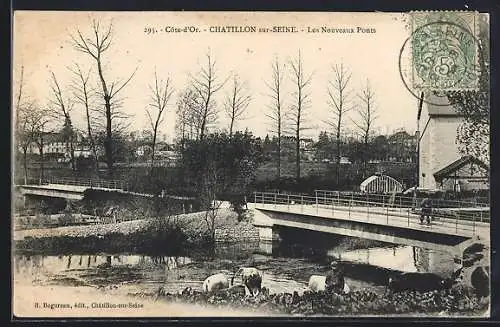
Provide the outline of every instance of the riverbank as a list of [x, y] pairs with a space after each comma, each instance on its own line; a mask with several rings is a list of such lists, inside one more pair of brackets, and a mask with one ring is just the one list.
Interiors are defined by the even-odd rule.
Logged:
[[[172, 223], [179, 226], [182, 230], [188, 234], [198, 234], [201, 230], [206, 229], [205, 215], [204, 211], [195, 213], [182, 214], [169, 217], [146, 219], [139, 219], [116, 223], [68, 226], [48, 228], [20, 229], [13, 231], [13, 240], [18, 241], [27, 238], [70, 237], [76, 237], [105, 236], [111, 234], [117, 234], [127, 235], [146, 230], [146, 229], [159, 220]], [[246, 221], [238, 222], [236, 213], [230, 209], [219, 209], [218, 215], [215, 222], [216, 234], [221, 235], [221, 241], [228, 239], [236, 240], [259, 237], [256, 229], [252, 230], [252, 224]]]
[[[458, 285], [451, 290], [429, 292], [425, 293], [405, 292], [393, 295], [385, 294], [385, 287], [346, 277], [346, 281], [351, 290], [350, 294], [342, 295], [308, 292], [307, 281], [312, 274], [324, 275], [329, 267], [311, 262], [305, 259], [289, 259], [255, 256], [244, 259], [194, 259], [180, 257], [160, 258], [140, 256], [113, 256], [107, 266], [107, 256], [34, 256], [15, 257], [14, 292], [23, 296], [19, 301], [26, 303], [26, 310], [31, 309], [28, 304], [39, 302], [53, 303], [49, 299], [67, 299], [71, 302], [85, 303], [89, 306], [97, 302], [109, 307], [103, 312], [116, 312], [109, 304], [149, 302], [148, 306], [164, 308], [163, 316], [174, 316], [178, 314], [176, 310], [183, 310], [179, 316], [231, 316], [236, 311], [242, 316], [273, 315], [360, 317], [365, 316], [396, 315], [409, 317], [413, 315], [443, 317], [479, 317], [487, 315], [488, 302], [485, 298], [480, 302], [469, 288]], [[263, 271], [263, 292], [256, 298], [224, 292], [208, 295], [202, 293], [201, 283], [207, 276], [219, 272], [232, 273], [238, 267], [252, 265]], [[89, 308], [90, 316], [99, 316], [100, 312]], [[130, 309], [135, 316], [143, 316], [135, 307]], [[128, 313], [119, 311], [117, 317]], [[154, 310], [144, 313], [156, 315]], [[80, 310], [79, 314], [88, 315]]]

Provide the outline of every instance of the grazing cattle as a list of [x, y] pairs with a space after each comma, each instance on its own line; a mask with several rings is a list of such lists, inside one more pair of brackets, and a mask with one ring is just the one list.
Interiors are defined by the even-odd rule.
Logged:
[[234, 285], [234, 280], [237, 275], [241, 274], [242, 278], [242, 282], [245, 287], [245, 291], [246, 295], [250, 295], [257, 296], [261, 292], [262, 278], [262, 273], [258, 269], [251, 267], [242, 267], [237, 270], [234, 274], [231, 280], [231, 285]]
[[[311, 291], [315, 292], [322, 291], [326, 291], [327, 289], [327, 276], [313, 275], [312, 275], [309, 280], [308, 287]], [[344, 293], [346, 294], [350, 292], [350, 289], [348, 285], [344, 282], [343, 284], [342, 291], [336, 293]]]
[[436, 275], [429, 273], [402, 273], [401, 275], [395, 276], [389, 278], [387, 287], [386, 292], [394, 293], [406, 291], [428, 292], [429, 291], [445, 289], [449, 288], [453, 285], [454, 281], [453, 279], [449, 278], [444, 279]]
[[229, 279], [227, 275], [223, 273], [219, 273], [210, 276], [204, 280], [202, 287], [203, 292], [207, 293], [211, 293], [224, 289], [229, 288]]
[[326, 276], [314, 275], [312, 275], [309, 280], [308, 284], [308, 288], [312, 291], [314, 292], [321, 291], [325, 291], [326, 287]]
[[480, 298], [482, 297], [486, 297], [490, 295], [490, 289], [489, 282], [490, 284], [489, 278], [489, 274], [485, 267], [478, 267], [472, 272], [471, 277], [471, 284], [473, 287], [477, 296]]

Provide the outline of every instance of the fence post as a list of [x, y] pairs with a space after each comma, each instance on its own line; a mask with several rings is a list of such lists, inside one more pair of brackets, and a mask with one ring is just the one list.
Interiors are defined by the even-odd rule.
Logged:
[[458, 215], [456, 215], [456, 233], [458, 233]]
[[290, 211], [290, 196], [291, 195], [287, 194], [287, 201], [288, 207], [288, 211]]
[[476, 214], [473, 214], [473, 236], [475, 236], [475, 226]]
[[369, 204], [367, 201], [366, 205], [367, 203], [367, 222], [369, 219]]
[[319, 208], [318, 201], [318, 196], [317, 191], [315, 191], [315, 195], [316, 209], [316, 214], [318, 214], [318, 206]]
[[340, 205], [340, 191], [338, 191], [337, 194], [337, 205], [341, 206]]
[[303, 212], [303, 195], [301, 195], [301, 212]]
[[480, 207], [480, 222], [483, 222], [483, 212]]
[[274, 205], [275, 209], [276, 207], [277, 203], [276, 205], [277, 199], [277, 195], [278, 194], [274, 193]]
[[386, 220], [387, 218], [386, 222], [388, 226], [389, 223], [389, 216], [388, 211], [389, 207], [387, 204], [386, 209]]
[[351, 217], [351, 213], [352, 199], [349, 201], [348, 211], [348, 215], [350, 219]]
[[400, 195], [400, 212], [402, 212], [402, 198]]
[[410, 207], [408, 207], [407, 212], [408, 224], [408, 228], [410, 225]]
[[256, 200], [257, 196], [256, 192], [254, 192], [254, 203], [256, 206], [257, 202], [257, 198]]

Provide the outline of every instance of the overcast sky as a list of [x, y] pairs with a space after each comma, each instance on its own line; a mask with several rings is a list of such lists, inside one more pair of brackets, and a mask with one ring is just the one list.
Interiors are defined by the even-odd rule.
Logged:
[[[406, 15], [385, 13], [219, 13], [117, 12], [99, 13], [77, 12], [16, 12], [14, 18], [14, 89], [16, 93], [20, 66], [25, 66], [25, 94], [43, 105], [48, 102], [50, 69], [54, 71], [67, 95], [71, 96], [68, 86], [71, 76], [66, 67], [78, 62], [82, 67], [96, 69], [89, 57], [74, 50], [69, 35], [78, 29], [89, 35], [91, 18], [99, 18], [105, 26], [112, 18], [114, 30], [112, 47], [104, 54], [105, 76], [110, 79], [125, 79], [137, 68], [137, 72], [131, 82], [123, 91], [124, 101], [123, 110], [133, 116], [131, 129], [136, 130], [147, 128], [145, 109], [148, 103], [148, 84], [152, 83], [155, 67], [161, 79], [170, 76], [176, 91], [160, 131], [170, 139], [175, 135], [175, 107], [178, 93], [187, 87], [189, 73], [196, 73], [204, 61], [209, 46], [222, 80], [234, 72], [247, 82], [253, 98], [248, 108], [248, 119], [238, 123], [237, 129], [248, 128], [257, 135], [264, 136], [270, 129], [269, 121], [264, 115], [270, 102], [264, 80], [270, 80], [272, 59], [277, 56], [284, 62], [302, 53], [305, 71], [312, 74], [311, 104], [307, 109], [307, 125], [313, 128], [303, 133], [316, 139], [320, 131], [330, 129], [324, 122], [329, 116], [326, 88], [333, 64], [342, 62], [352, 73], [350, 87], [353, 91], [352, 104], [360, 103], [354, 95], [361, 89], [368, 78], [374, 90], [378, 117], [375, 124], [378, 131], [384, 133], [404, 128], [410, 132], [415, 131], [417, 101], [407, 90], [401, 80], [398, 65], [399, 52], [408, 35]], [[210, 26], [224, 26], [228, 25], [266, 27], [285, 25], [297, 27], [298, 33], [210, 33]], [[333, 28], [374, 28], [376, 33], [307, 33], [307, 27], [320, 29], [323, 25]], [[165, 26], [195, 26], [201, 30], [197, 33], [164, 33]], [[84, 109], [75, 104], [72, 114], [76, 127], [84, 128]], [[284, 97], [285, 105], [289, 106], [293, 101], [291, 76], [288, 69]], [[220, 106], [229, 89], [229, 84], [215, 96]], [[228, 127], [228, 121], [221, 109], [219, 127]], [[349, 128], [354, 128], [350, 119], [357, 119], [356, 113], [352, 110], [346, 122]], [[158, 33], [146, 35], [145, 27], [157, 28]], [[92, 80], [97, 81], [95, 73]]]

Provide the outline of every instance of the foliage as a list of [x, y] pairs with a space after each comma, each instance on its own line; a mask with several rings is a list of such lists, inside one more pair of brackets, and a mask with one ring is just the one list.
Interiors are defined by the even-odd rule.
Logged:
[[486, 163], [489, 163], [489, 146], [490, 124], [489, 120], [490, 108], [490, 95], [489, 40], [489, 24], [484, 16], [482, 16], [479, 25], [480, 33], [479, 40], [481, 47], [479, 53], [479, 86], [478, 90], [447, 92], [447, 97], [457, 111], [464, 116], [464, 120], [457, 130], [457, 138], [462, 154], [469, 154], [481, 160]]
[[223, 195], [231, 197], [246, 194], [249, 190], [249, 186], [255, 178], [256, 169], [262, 158], [262, 143], [260, 138], [254, 138], [250, 132], [237, 132], [230, 136], [224, 133], [210, 134], [200, 140], [190, 140], [186, 142], [184, 150], [182, 151], [181, 168], [184, 174], [184, 182], [196, 187], [203, 208], [209, 208], [214, 199]]

